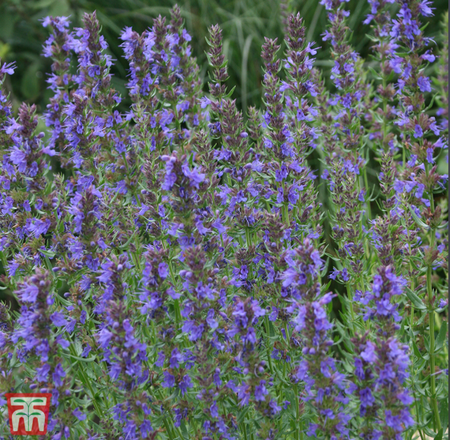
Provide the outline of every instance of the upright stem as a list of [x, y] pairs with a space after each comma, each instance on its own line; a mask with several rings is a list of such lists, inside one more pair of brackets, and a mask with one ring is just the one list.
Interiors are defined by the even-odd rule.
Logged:
[[303, 438], [302, 427], [300, 420], [299, 400], [298, 391], [298, 387], [296, 383], [294, 386], [295, 399], [296, 409], [296, 415], [297, 433], [297, 440], [301, 440]]
[[267, 342], [267, 355], [268, 359], [269, 367], [271, 374], [273, 374], [273, 370], [271, 358], [271, 348], [272, 346], [270, 340], [269, 321], [267, 315], [265, 315], [264, 320], [265, 318], [265, 323], [267, 339], [266, 344]]
[[355, 323], [356, 319], [355, 314], [353, 307], [353, 296], [351, 292], [351, 288], [350, 283], [346, 283], [348, 296], [347, 295], [350, 310], [351, 318], [351, 326], [354, 337], [356, 333], [355, 330]]
[[285, 203], [282, 208], [282, 210], [283, 220], [287, 227], [288, 226], [289, 228], [290, 224], [289, 215], [289, 210], [288, 205], [289, 204]]
[[[435, 314], [433, 304], [432, 279], [432, 263], [429, 263], [427, 269], [427, 291], [429, 306], [429, 328], [430, 350], [429, 354], [430, 362], [430, 374], [431, 396], [431, 404], [434, 416], [434, 429], [439, 431], [441, 428], [441, 423], [438, 408], [436, 396], [435, 365]], [[434, 248], [434, 242], [435, 232], [433, 228], [430, 228], [429, 233], [430, 234], [429, 241], [430, 251]], [[434, 212], [434, 201], [432, 189], [429, 193], [431, 212]], [[425, 169], [427, 178], [429, 174], [429, 167], [427, 163], [425, 163]]]
[[244, 422], [242, 424], [244, 435], [244, 439], [247, 440], [248, 440], [246, 426]]
[[428, 298], [430, 305], [431, 309], [429, 312], [429, 326], [430, 348], [430, 370], [431, 392], [431, 402], [434, 415], [434, 429], [439, 431], [441, 429], [441, 425], [437, 402], [436, 395], [435, 370], [435, 326], [435, 322], [434, 311], [431, 305], [432, 303], [432, 285], [431, 281], [432, 271], [431, 264], [427, 270], [427, 286]]

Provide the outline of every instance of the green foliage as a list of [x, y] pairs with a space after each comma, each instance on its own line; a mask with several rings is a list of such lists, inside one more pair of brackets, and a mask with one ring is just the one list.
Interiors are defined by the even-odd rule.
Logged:
[[[75, 26], [81, 26], [82, 13], [95, 11], [103, 27], [102, 31], [110, 47], [111, 53], [115, 60], [113, 86], [124, 95], [127, 64], [119, 47], [119, 33], [126, 26], [130, 26], [139, 33], [152, 25], [153, 19], [160, 14], [167, 16], [172, 6], [177, 2], [181, 8], [187, 29], [195, 41], [193, 45], [194, 53], [203, 69], [202, 76], [206, 74], [206, 52], [208, 48], [206, 40], [208, 26], [219, 23], [223, 30], [225, 55], [229, 62], [229, 88], [236, 86], [234, 94], [239, 108], [246, 108], [248, 104], [259, 107], [261, 100], [261, 85], [260, 52], [265, 36], [283, 41], [282, 8], [288, 2], [288, 11], [299, 11], [308, 30], [307, 38], [325, 48], [328, 43], [322, 42], [321, 34], [325, 31], [327, 18], [325, 10], [318, 0], [263, 0], [171, 0], [163, 2], [156, 0], [3, 0], [0, 4], [0, 58], [6, 61], [16, 61], [18, 68], [9, 85], [16, 100], [16, 106], [22, 101], [38, 104], [38, 112], [42, 113], [50, 97], [46, 89], [46, 76], [50, 69], [50, 60], [41, 56], [41, 46], [48, 36], [38, 20], [46, 16], [69, 15]], [[348, 4], [351, 11], [349, 24], [353, 32], [352, 46], [367, 60], [369, 41], [366, 35], [370, 27], [362, 24], [369, 10], [368, 2], [362, 0]], [[435, 0], [434, 5], [435, 9], [427, 34], [439, 43], [441, 39], [439, 22], [448, 5], [444, 0]], [[327, 50], [318, 51], [316, 66], [328, 68]], [[124, 108], [130, 103], [124, 102]]]

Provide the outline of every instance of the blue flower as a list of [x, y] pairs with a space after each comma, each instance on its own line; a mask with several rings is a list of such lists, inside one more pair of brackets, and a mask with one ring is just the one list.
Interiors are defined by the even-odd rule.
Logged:
[[167, 371], [164, 371], [163, 373], [164, 377], [164, 381], [160, 384], [164, 387], [167, 388], [171, 388], [175, 386], [175, 377]]
[[59, 327], [67, 325], [67, 322], [63, 314], [59, 313], [60, 312], [55, 312], [50, 316], [50, 320], [51, 318], [53, 324], [57, 327]]
[[265, 400], [265, 396], [269, 393], [265, 386], [266, 382], [265, 380], [261, 380], [259, 384], [255, 388], [255, 400], [257, 401], [261, 401]]
[[422, 76], [418, 78], [417, 84], [421, 92], [432, 92], [430, 80], [427, 78], [423, 76]]
[[26, 302], [35, 303], [38, 295], [39, 293], [39, 288], [34, 284], [30, 284], [24, 283], [20, 289], [17, 293], [20, 298], [24, 301]]
[[53, 384], [57, 387], [61, 387], [62, 385], [62, 378], [66, 376], [66, 374], [60, 362], [58, 364], [55, 369], [52, 376], [53, 382]]
[[432, 3], [432, 1], [427, 0], [423, 0], [418, 4], [418, 8], [420, 12], [423, 16], [431, 16], [433, 15], [432, 8], [430, 6]]
[[414, 137], [417, 138], [421, 138], [423, 135], [423, 131], [420, 125], [416, 124], [415, 126]]
[[193, 384], [190, 377], [188, 375], [184, 375], [182, 379], [179, 384], [179, 388], [181, 392], [181, 395], [184, 395], [186, 392], [188, 388], [192, 388], [193, 386]]
[[367, 341], [366, 347], [364, 351], [361, 352], [361, 356], [365, 361], [369, 363], [373, 363], [376, 362], [377, 358], [375, 351], [376, 347], [375, 344], [370, 341]]

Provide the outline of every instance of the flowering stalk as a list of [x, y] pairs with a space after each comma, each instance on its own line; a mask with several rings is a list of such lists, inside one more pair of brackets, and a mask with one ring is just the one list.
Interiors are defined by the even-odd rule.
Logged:
[[357, 346], [357, 355], [355, 359], [355, 375], [357, 379], [359, 400], [361, 407], [360, 415], [365, 418], [361, 430], [365, 438], [390, 438], [397, 437], [407, 428], [414, 425], [414, 421], [410, 415], [409, 406], [413, 401], [405, 386], [405, 381], [408, 377], [408, 370], [409, 362], [407, 345], [402, 346], [396, 335], [401, 318], [397, 310], [398, 306], [395, 302], [395, 297], [402, 295], [406, 282], [404, 278], [396, 276], [391, 266], [381, 266], [374, 278], [371, 292], [358, 292], [356, 297], [365, 307], [364, 320], [371, 320], [375, 328], [376, 340], [370, 340], [367, 333], [353, 340]]
[[[440, 130], [434, 118], [423, 113], [426, 93], [431, 91], [431, 83], [421, 67], [425, 63], [432, 63], [436, 58], [427, 47], [430, 43], [419, 28], [420, 16], [432, 16], [432, 11], [428, 1], [415, 1], [410, 3], [400, 2], [401, 7], [393, 26], [391, 35], [401, 47], [407, 47], [410, 51], [407, 57], [402, 58], [395, 54], [390, 62], [400, 76], [398, 81], [400, 110], [397, 123], [410, 153], [405, 151], [403, 166], [405, 167], [404, 176], [398, 188], [398, 193], [416, 187], [413, 202], [406, 206], [418, 220], [418, 224], [426, 231], [428, 245], [422, 248], [424, 260], [413, 263], [420, 267], [425, 263], [426, 271], [426, 290], [429, 321], [429, 330], [430, 400], [433, 413], [433, 426], [438, 431], [442, 428], [437, 404], [435, 366], [436, 359], [435, 348], [435, 321], [436, 299], [433, 291], [432, 272], [439, 254], [435, 246], [437, 227], [442, 223], [440, 207], [435, 208], [434, 197], [435, 187], [441, 178], [434, 164], [441, 148], [447, 148], [442, 137], [435, 141], [431, 140], [435, 136], [439, 136]], [[408, 179], [408, 188], [406, 188], [406, 179]]]
[[[359, 324], [353, 306], [353, 292], [358, 288], [363, 288], [365, 283], [364, 274], [369, 266], [370, 257], [364, 223], [370, 219], [370, 203], [367, 190], [363, 183], [363, 176], [366, 172], [366, 161], [361, 155], [365, 130], [361, 122], [361, 118], [365, 111], [368, 91], [362, 66], [362, 60], [349, 43], [350, 35], [347, 23], [349, 12], [342, 8], [346, 1], [336, 0], [324, 0], [320, 3], [327, 8], [330, 26], [323, 36], [323, 41], [331, 41], [331, 54], [334, 61], [331, 77], [336, 88], [336, 93], [330, 96], [319, 81], [319, 92], [317, 98], [323, 124], [322, 148], [325, 165], [321, 178], [327, 180], [331, 197], [329, 210], [331, 234], [337, 251], [329, 253], [336, 265], [330, 278], [338, 280], [346, 286], [347, 295], [345, 300], [346, 318], [355, 333]], [[331, 107], [334, 111], [333, 115], [329, 115]]]
[[[265, 39], [262, 52], [264, 66], [262, 108], [239, 109], [226, 85], [227, 71], [221, 27], [210, 27], [208, 58], [212, 68], [208, 95], [202, 97], [200, 70], [191, 54], [193, 40], [184, 28], [180, 9], [175, 5], [168, 18], [160, 16], [141, 35], [126, 26], [120, 38], [129, 69], [127, 88], [132, 104], [127, 110], [112, 85], [111, 62], [96, 14], [85, 14], [82, 27], [73, 31], [66, 17], [47, 17], [42, 22], [52, 30], [43, 52], [52, 58], [51, 102], [45, 114], [48, 136], [38, 133], [37, 107], [23, 103], [15, 114], [3, 89], [0, 95], [0, 223], [1, 291], [11, 297], [9, 306], [0, 306], [0, 392], [14, 391], [47, 390], [54, 394], [48, 426], [50, 438], [211, 439], [343, 438], [386, 439], [443, 434], [445, 417], [438, 410], [445, 398], [446, 373], [447, 303], [443, 298], [446, 282], [446, 176], [440, 174], [445, 150], [444, 72], [439, 73], [436, 116], [428, 94], [432, 86], [426, 75], [435, 58], [418, 18], [432, 14], [429, 0], [399, 0], [398, 16], [391, 18], [392, 0], [369, 1], [375, 56], [382, 68], [378, 75], [352, 50], [346, 0], [323, 0], [331, 22], [324, 39], [331, 42], [332, 88], [313, 63], [319, 49], [306, 40], [302, 17], [284, 13], [285, 51], [281, 58], [276, 39]], [[347, 295], [331, 293], [328, 277], [347, 287]], [[379, 167], [381, 172], [370, 196], [368, 171]], [[14, 71], [14, 64], [0, 64], [0, 84]], [[330, 271], [324, 262], [325, 254], [335, 262]], [[372, 73], [373, 88], [365, 79]]]
[[[27, 278], [20, 284], [17, 293], [22, 305], [21, 316], [16, 322], [17, 326], [10, 340], [15, 344], [20, 343], [16, 350], [16, 354], [20, 362], [29, 364], [32, 356], [36, 365], [36, 374], [32, 388], [40, 387], [40, 392], [52, 392], [52, 408], [62, 407], [57, 417], [52, 418], [49, 428], [50, 432], [58, 423], [60, 433], [66, 438], [70, 438], [70, 427], [73, 422], [70, 397], [71, 381], [67, 374], [70, 368], [67, 362], [67, 349], [70, 343], [58, 329], [66, 327], [68, 323], [64, 315], [59, 309], [54, 296], [50, 293], [51, 285], [51, 278], [48, 271], [38, 269], [35, 274]], [[52, 386], [45, 385], [51, 376]]]
[[318, 276], [322, 266], [322, 261], [318, 252], [311, 244], [310, 239], [305, 239], [304, 243], [291, 251], [285, 257], [288, 267], [282, 275], [283, 287], [292, 289], [298, 299], [286, 310], [297, 315], [292, 321], [295, 325], [293, 334], [291, 338], [295, 337], [302, 348], [302, 356], [298, 365], [292, 373], [296, 381], [305, 381], [305, 392], [301, 399], [307, 402], [312, 401], [315, 417], [310, 423], [307, 435], [312, 436], [320, 435], [326, 438], [346, 437], [349, 431], [347, 427], [350, 417], [345, 409], [348, 399], [345, 395], [347, 386], [344, 375], [338, 371], [335, 360], [330, 354], [330, 347], [334, 343], [329, 338], [329, 331], [332, 327], [327, 317], [325, 307], [332, 299], [332, 295], [328, 293], [322, 296], [320, 292], [320, 285], [318, 281]]
[[46, 118], [46, 125], [51, 128], [51, 132], [52, 136], [49, 142], [49, 148], [57, 151], [59, 159], [63, 168], [69, 166], [70, 156], [67, 149], [67, 141], [64, 135], [64, 130], [65, 116], [63, 110], [65, 105], [69, 102], [70, 96], [70, 89], [73, 87], [72, 76], [70, 72], [71, 58], [71, 50], [74, 43], [73, 33], [68, 31], [70, 23], [66, 17], [47, 17], [43, 23], [44, 27], [51, 26], [53, 32], [45, 43], [43, 53], [45, 57], [50, 57], [53, 59], [52, 70], [53, 73], [47, 81], [50, 89], [54, 92], [54, 96], [50, 99], [50, 103], [47, 107]]

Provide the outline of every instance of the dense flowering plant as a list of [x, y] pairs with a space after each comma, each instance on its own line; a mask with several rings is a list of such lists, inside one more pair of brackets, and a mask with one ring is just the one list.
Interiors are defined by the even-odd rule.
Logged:
[[[209, 29], [210, 80], [204, 93], [199, 68], [191, 54], [192, 38], [183, 27], [180, 8], [174, 7], [169, 18], [159, 16], [142, 35], [126, 27], [120, 37], [129, 69], [127, 83], [131, 105], [127, 111], [119, 111], [122, 98], [112, 86], [111, 59], [95, 13], [84, 15], [84, 27], [72, 29], [66, 17], [46, 17], [42, 25], [51, 32], [42, 53], [54, 61], [48, 83], [52, 96], [43, 117], [47, 129], [39, 133], [36, 106], [23, 103], [15, 114], [4, 88], [0, 92], [0, 223], [1, 289], [9, 301], [0, 302], [0, 404], [8, 392], [51, 392], [49, 439], [93, 439], [357, 439], [372, 440], [448, 438], [447, 233], [447, 36], [442, 50], [426, 35], [424, 23], [434, 13], [430, 0], [369, 0], [371, 10], [364, 23], [372, 43], [373, 59], [365, 60], [352, 49], [346, 0], [320, 0], [330, 18], [321, 43], [331, 49], [331, 73], [316, 69], [314, 57], [321, 48], [307, 40], [302, 18], [296, 13], [284, 16], [285, 42], [267, 38], [262, 48], [262, 107], [240, 110], [225, 83], [228, 77], [219, 25]], [[14, 63], [0, 65], [0, 86], [14, 73]], [[5, 421], [0, 437], [10, 438]]]

